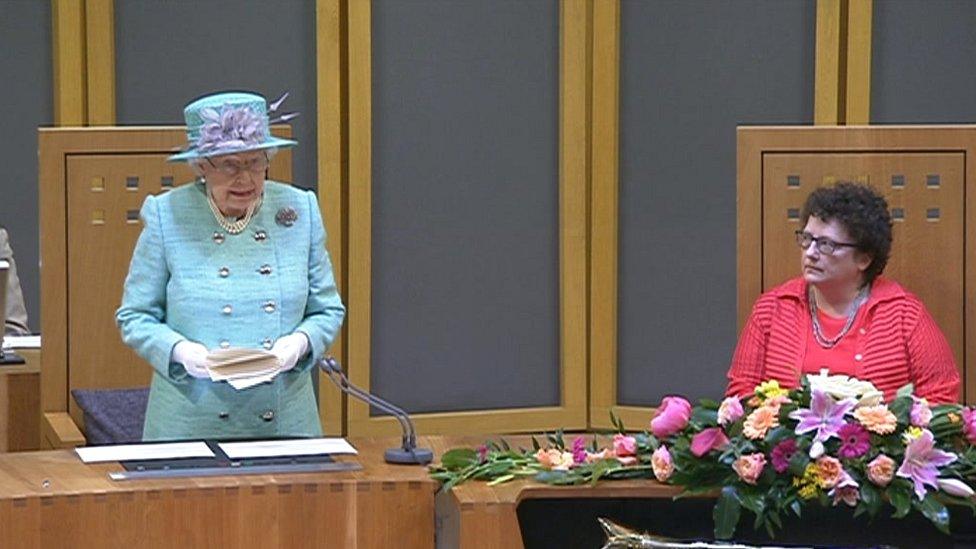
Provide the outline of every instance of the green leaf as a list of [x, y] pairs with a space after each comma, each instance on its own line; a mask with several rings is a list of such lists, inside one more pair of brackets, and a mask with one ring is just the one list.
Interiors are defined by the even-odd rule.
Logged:
[[450, 470], [455, 470], [464, 468], [478, 463], [478, 454], [474, 449], [466, 448], [456, 448], [448, 451], [443, 454], [441, 458], [441, 462], [444, 468]]
[[536, 452], [541, 449], [541, 447], [538, 441], [535, 436], [532, 436], [531, 438], [533, 449]]
[[797, 477], [802, 477], [808, 464], [811, 462], [807, 452], [801, 449], [794, 453], [789, 462], [789, 467], [788, 471], [793, 475]]
[[860, 501], [857, 510], [860, 512], [866, 512], [872, 517], [876, 516], [880, 509], [882, 503], [879, 492], [870, 483], [863, 483], [860, 487]]
[[922, 501], [915, 501], [913, 505], [941, 531], [946, 534], [950, 534], [949, 527], [949, 513], [945, 505], [938, 501], [932, 493], [928, 493]]
[[741, 505], [737, 496], [737, 492], [735, 488], [731, 486], [726, 486], [723, 489], [713, 510], [714, 534], [717, 539], [724, 540], [731, 539], [734, 533], [740, 517], [741, 511]]
[[911, 508], [911, 489], [899, 481], [893, 481], [887, 492], [889, 501], [895, 509], [895, 511], [892, 516], [895, 518], [903, 518], [908, 514]]
[[802, 504], [799, 500], [795, 500], [790, 504], [790, 508], [797, 517], [801, 517]]
[[910, 383], [898, 389], [896, 393], [896, 398], [907, 397], [911, 397], [914, 392], [914, 385]]
[[690, 420], [693, 423], [706, 427], [717, 426], [717, 411], [698, 407], [693, 409]]

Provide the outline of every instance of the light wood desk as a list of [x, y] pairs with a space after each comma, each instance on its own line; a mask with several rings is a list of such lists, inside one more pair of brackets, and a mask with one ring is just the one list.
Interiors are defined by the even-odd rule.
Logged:
[[41, 351], [37, 349], [18, 349], [14, 351], [26, 360], [26, 364], [0, 366], [0, 452], [8, 452], [34, 450], [39, 449], [40, 439], [40, 401], [39, 397], [40, 357]]
[[351, 439], [360, 456], [339, 457], [344, 461], [357, 461], [365, 467], [360, 471], [334, 473], [209, 477], [115, 482], [106, 475], [121, 468], [116, 464], [83, 464], [72, 451], [29, 452], [0, 455], [0, 547], [36, 548], [43, 547], [198, 547], [210, 549], [217, 547], [293, 548], [310, 547], [376, 548], [429, 548], [434, 546], [434, 493], [438, 484], [428, 478], [425, 466], [393, 466], [383, 462], [383, 450], [399, 442], [392, 439]]

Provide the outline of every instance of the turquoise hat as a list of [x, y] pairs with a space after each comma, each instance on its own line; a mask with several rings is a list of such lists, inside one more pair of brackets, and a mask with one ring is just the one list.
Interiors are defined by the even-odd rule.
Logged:
[[[271, 148], [291, 147], [297, 145], [296, 141], [271, 136], [269, 128], [269, 112], [275, 111], [288, 95], [287, 93], [274, 103], [269, 111], [265, 97], [256, 94], [240, 92], [225, 92], [202, 97], [185, 106], [184, 113], [187, 129], [188, 148], [182, 152], [169, 157], [167, 161], [186, 161], [198, 158]], [[295, 117], [297, 113], [280, 116], [274, 121], [285, 121]]]

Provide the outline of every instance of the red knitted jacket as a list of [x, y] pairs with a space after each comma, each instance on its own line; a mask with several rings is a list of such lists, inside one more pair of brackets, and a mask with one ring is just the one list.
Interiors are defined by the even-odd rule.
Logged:
[[[937, 325], [920, 300], [895, 282], [879, 277], [873, 282], [863, 323], [863, 332], [858, 339], [857, 352], [863, 357], [857, 366], [856, 377], [869, 381], [885, 393], [885, 401], [890, 401], [897, 389], [910, 382], [914, 383], [916, 394], [934, 403], [957, 402], [959, 398], [960, 378], [951, 349]], [[767, 292], [758, 299], [738, 342], [729, 372], [728, 395], [748, 395], [762, 381], [772, 379], [789, 388], [797, 387], [806, 349], [807, 335], [811, 328], [805, 280], [799, 276]]]

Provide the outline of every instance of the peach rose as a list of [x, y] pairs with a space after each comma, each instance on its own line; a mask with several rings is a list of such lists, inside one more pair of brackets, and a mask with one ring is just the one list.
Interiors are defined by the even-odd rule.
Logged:
[[761, 453], [754, 453], [741, 456], [733, 463], [732, 467], [741, 479], [748, 484], [755, 485], [764, 468], [766, 461], [765, 456]]
[[821, 487], [827, 489], [834, 488], [844, 476], [844, 472], [840, 461], [835, 458], [828, 456], [821, 456], [816, 462], [818, 468], [818, 472], [821, 480]]
[[674, 470], [672, 459], [669, 451], [666, 446], [662, 445], [651, 455], [652, 470], [658, 481], [665, 482], [670, 478]]
[[567, 470], [574, 464], [573, 454], [570, 452], [564, 452], [557, 449], [549, 448], [551, 449], [542, 449], [538, 450], [535, 456], [536, 460], [545, 468], [555, 470]]
[[663, 399], [661, 405], [657, 408], [657, 412], [649, 425], [655, 437], [662, 438], [670, 436], [680, 431], [686, 427], [689, 421], [692, 408], [690, 402], [681, 397], [669, 396]]
[[779, 425], [778, 420], [778, 407], [761, 406], [753, 411], [747, 418], [743, 426], [743, 433], [747, 438], [755, 440], [762, 439], [766, 436], [768, 430]]
[[599, 452], [594, 453], [587, 451], [585, 458], [585, 463], [592, 463], [603, 460], [608, 459], [614, 458], [615, 456], [614, 452], [609, 449], [604, 449]]
[[891, 458], [883, 454], [879, 454], [875, 459], [868, 463], [866, 472], [869, 479], [872, 483], [881, 487], [887, 486], [891, 481], [894, 475], [896, 467], [895, 461]]
[[897, 418], [884, 404], [872, 406], [864, 406], [857, 409], [854, 413], [854, 417], [868, 430], [875, 433], [883, 435], [888, 434], [894, 431], [897, 425]]
[[612, 442], [614, 454], [619, 457], [636, 455], [637, 446], [635, 437], [619, 434], [615, 434]]

